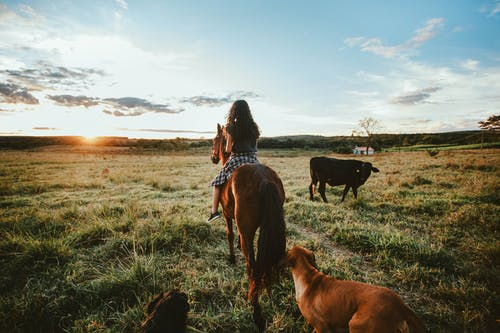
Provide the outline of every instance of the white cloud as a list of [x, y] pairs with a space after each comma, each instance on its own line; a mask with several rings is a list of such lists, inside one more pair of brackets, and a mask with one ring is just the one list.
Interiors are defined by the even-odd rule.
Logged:
[[496, 3], [494, 8], [491, 10], [490, 15], [490, 16], [494, 16], [499, 13], [500, 13], [500, 2]]
[[[349, 111], [343, 115], [343, 119], [359, 119], [365, 116], [371, 116], [381, 121], [388, 132], [428, 132], [471, 129], [477, 129], [477, 121], [485, 118], [500, 108], [500, 66], [485, 67], [478, 61], [470, 59], [463, 62], [460, 67], [455, 68], [432, 65], [405, 59], [397, 59], [390, 70], [385, 69], [383, 73], [378, 73], [374, 70], [368, 76], [363, 73], [358, 73], [359, 85], [363, 90], [346, 89], [342, 94], [351, 95]], [[384, 80], [373, 80], [372, 77], [384, 76]], [[342, 107], [332, 109], [342, 112]], [[467, 71], [463, 70], [464, 66], [469, 67]]]
[[118, 5], [125, 10], [128, 10], [128, 3], [124, 0], [115, 0]]
[[434, 18], [428, 20], [424, 26], [424, 27], [417, 29], [412, 37], [404, 43], [393, 46], [387, 46], [383, 44], [381, 38], [352, 37], [345, 38], [344, 43], [349, 47], [359, 47], [362, 52], [369, 52], [387, 58], [392, 58], [405, 55], [409, 51], [417, 48], [436, 35], [439, 28], [443, 26], [444, 22], [444, 18]]
[[469, 70], [475, 70], [477, 69], [479, 65], [479, 61], [471, 59], [467, 59], [461, 63], [462, 67]]
[[484, 5], [480, 7], [479, 11], [482, 13], [486, 13], [488, 17], [492, 17], [498, 15], [496, 14], [500, 13], [500, 2], [497, 0], [494, 2], [496, 3], [489, 3]]

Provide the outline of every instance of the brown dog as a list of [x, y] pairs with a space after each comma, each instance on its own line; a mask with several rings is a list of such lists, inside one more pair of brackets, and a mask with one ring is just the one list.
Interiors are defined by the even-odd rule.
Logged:
[[187, 314], [190, 308], [186, 294], [177, 290], [173, 290], [168, 292], [164, 292], [156, 296], [147, 306], [147, 311], [148, 315], [145, 321], [141, 325], [139, 333], [180, 333], [185, 332], [186, 328]]
[[385, 288], [352, 281], [341, 281], [320, 272], [315, 268], [315, 260], [313, 252], [302, 247], [296, 246], [287, 252], [287, 263], [292, 272], [296, 294], [296, 299], [300, 310], [305, 319], [313, 326], [318, 333], [335, 332], [368, 333], [425, 332], [426, 330], [423, 324], [409, 307], [405, 305], [402, 299], [393, 291]]

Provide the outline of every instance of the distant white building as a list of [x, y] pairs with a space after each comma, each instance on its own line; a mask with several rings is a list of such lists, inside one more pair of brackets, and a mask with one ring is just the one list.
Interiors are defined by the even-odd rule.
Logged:
[[367, 147], [355, 147], [353, 150], [353, 154], [358, 155], [373, 155], [375, 151], [372, 147], [368, 147], [368, 150]]

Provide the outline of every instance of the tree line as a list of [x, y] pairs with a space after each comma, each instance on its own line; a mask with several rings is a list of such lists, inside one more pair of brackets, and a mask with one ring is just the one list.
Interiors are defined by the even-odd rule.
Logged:
[[[408, 134], [381, 134], [341, 136], [333, 136], [329, 137], [308, 135], [275, 137], [260, 137], [258, 144], [259, 149], [316, 149], [329, 150], [333, 152], [346, 154], [351, 153], [354, 147], [369, 145], [377, 151], [395, 147], [405, 147], [417, 145], [441, 145], [445, 144], [456, 145], [476, 144], [500, 141], [499, 131], [459, 131], [457, 132]], [[58, 145], [69, 146], [79, 146], [88, 145], [99, 146], [128, 147], [132, 149], [147, 149], [165, 151], [177, 151], [198, 148], [209, 148], [212, 143], [212, 139], [188, 139], [184, 138], [166, 139], [130, 139], [126, 137], [98, 137], [89, 142], [86, 138], [77, 136], [33, 137], [9, 136], [0, 136], [0, 149], [32, 149], [37, 147]]]

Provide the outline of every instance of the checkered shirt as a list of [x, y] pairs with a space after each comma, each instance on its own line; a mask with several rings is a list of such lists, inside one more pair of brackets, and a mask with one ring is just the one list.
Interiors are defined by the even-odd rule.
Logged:
[[245, 153], [231, 153], [229, 159], [218, 174], [216, 176], [211, 183], [210, 186], [218, 186], [224, 184], [230, 177], [233, 171], [240, 166], [247, 164], [256, 163], [260, 163], [258, 160], [255, 152], [247, 152]]

